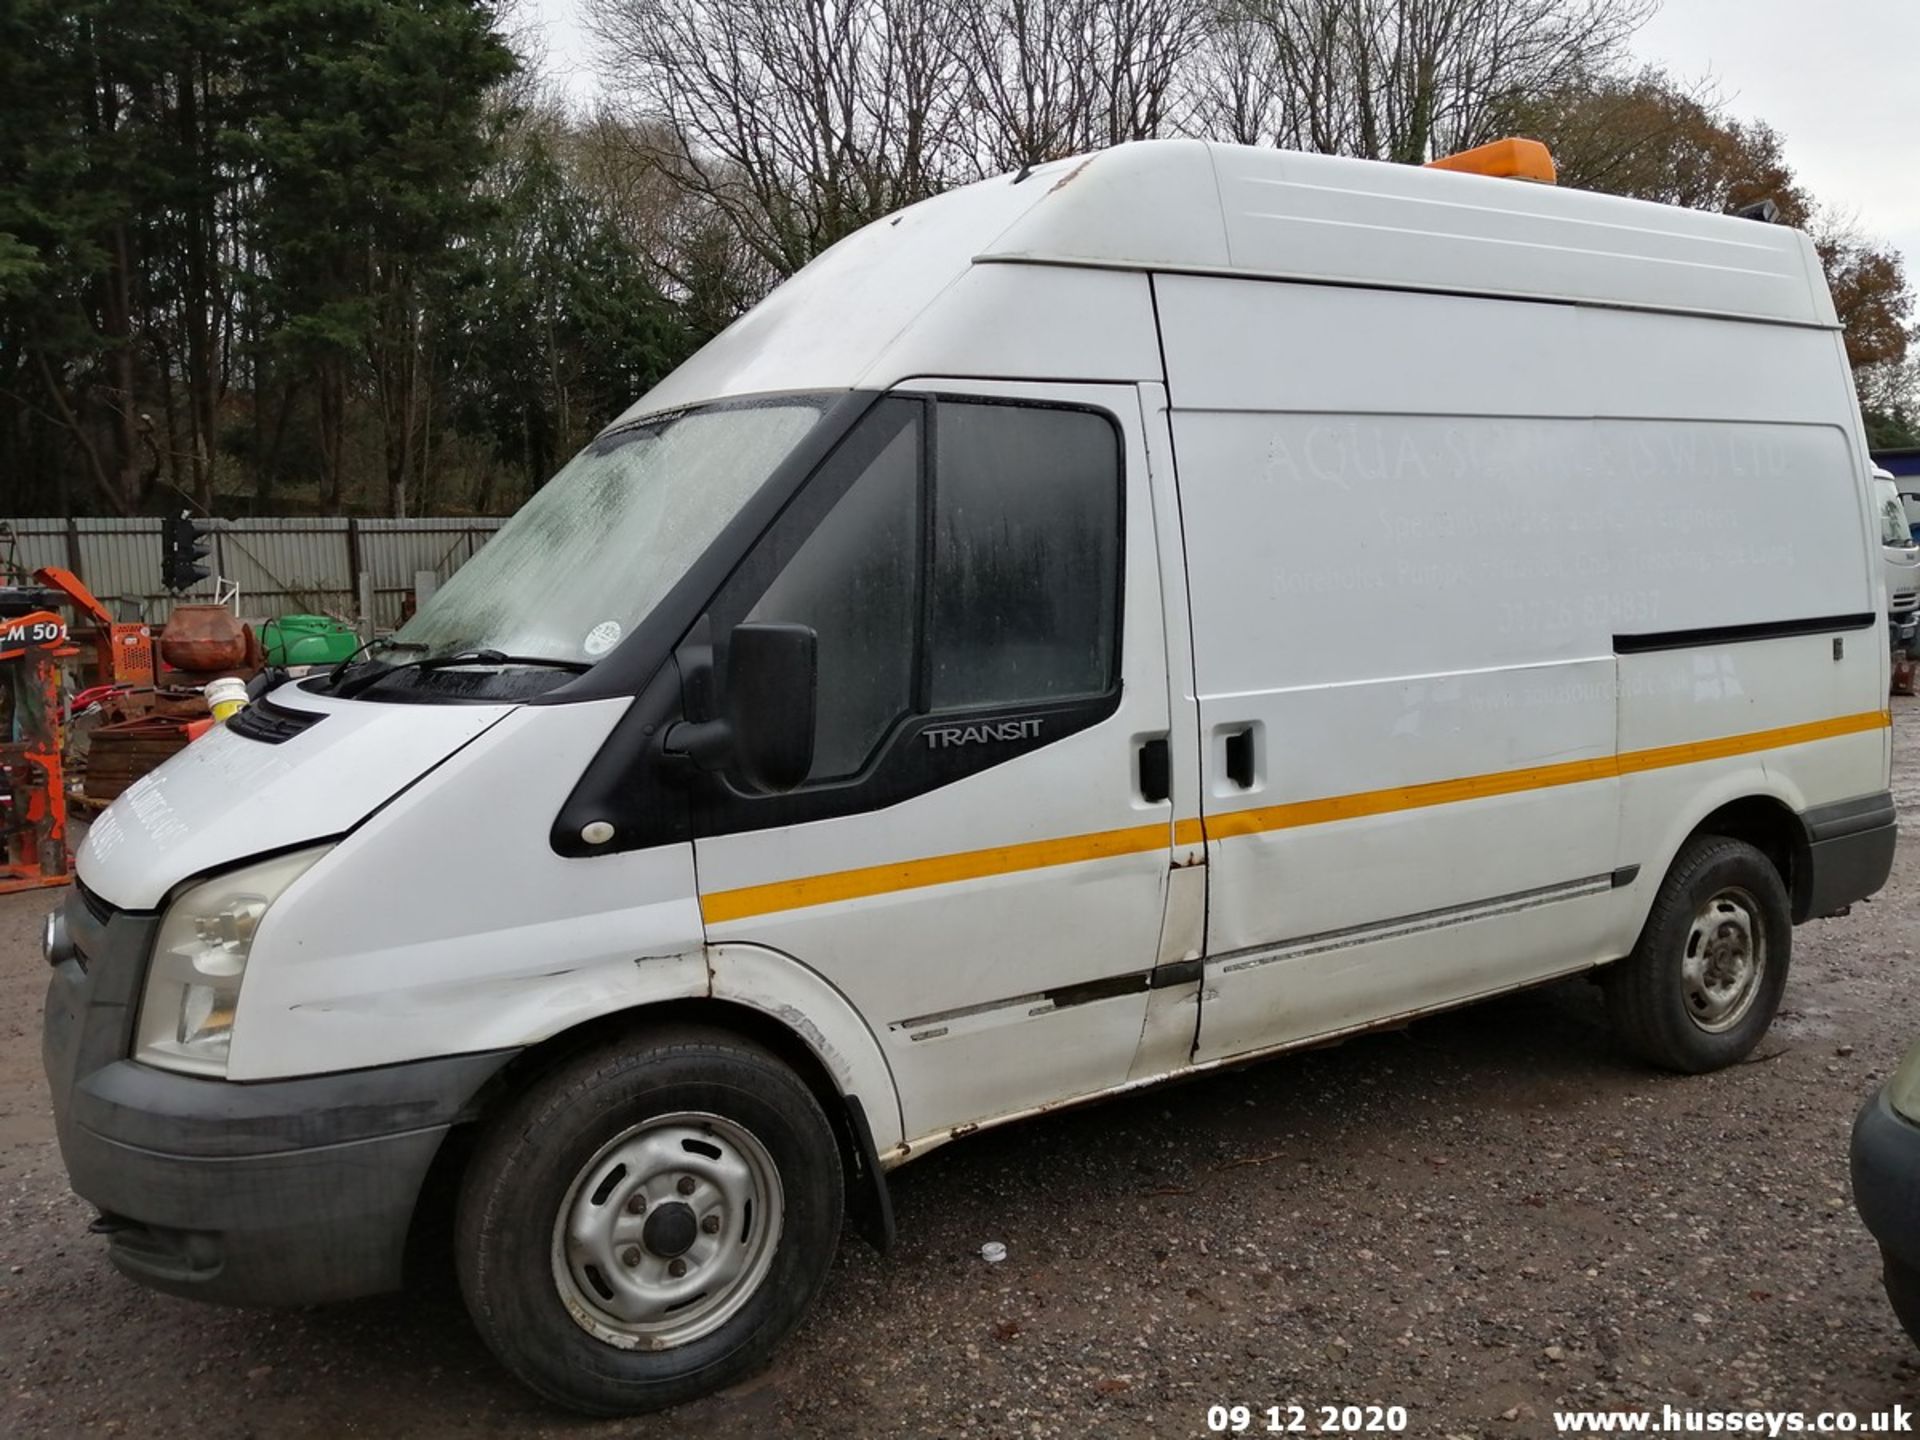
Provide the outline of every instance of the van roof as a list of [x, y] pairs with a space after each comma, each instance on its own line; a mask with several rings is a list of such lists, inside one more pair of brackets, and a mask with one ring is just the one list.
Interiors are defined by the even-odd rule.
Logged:
[[[1818, 259], [1805, 236], [1787, 227], [1513, 179], [1192, 140], [1135, 142], [951, 190], [868, 225], [832, 246], [696, 354], [615, 422], [728, 395], [889, 384], [920, 374], [1045, 374], [1139, 379], [1156, 372], [1124, 358], [1113, 325], [1068, 282], [1041, 288], [982, 284], [1007, 266], [1202, 273], [1701, 314], [1778, 324], [1838, 328]], [[998, 348], [986, 366], [980, 337], [988, 330]], [[1150, 334], [1127, 351], [1157, 354]]]
[[1296, 280], [1521, 297], [1679, 311], [1829, 327], [1837, 321], [1811, 245], [1799, 232], [1746, 219], [1585, 191], [1415, 166], [1198, 141], [1139, 142], [1038, 168], [1022, 183], [1044, 187], [1047, 194], [980, 250], [975, 259], [1227, 273]]

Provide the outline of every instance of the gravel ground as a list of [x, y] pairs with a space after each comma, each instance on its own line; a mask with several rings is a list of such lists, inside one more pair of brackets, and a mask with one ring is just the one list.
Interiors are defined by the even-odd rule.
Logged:
[[[949, 1147], [893, 1177], [901, 1242], [888, 1260], [849, 1240], [818, 1311], [764, 1377], [664, 1417], [607, 1424], [577, 1421], [541, 1406], [497, 1371], [467, 1323], [449, 1278], [402, 1296], [305, 1313], [226, 1312], [148, 1293], [114, 1274], [63, 1179], [37, 1054], [44, 973], [36, 948], [44, 895], [0, 899], [0, 1432], [68, 1436], [153, 1431], [196, 1436], [517, 1435], [600, 1437], [788, 1435], [1204, 1436], [1209, 1403], [1405, 1405], [1413, 1435], [1550, 1436], [1553, 1408], [1661, 1406], [1870, 1411], [1920, 1399], [1920, 1354], [1899, 1331], [1879, 1291], [1877, 1255], [1849, 1205], [1846, 1152], [1850, 1118], [1920, 1027], [1914, 976], [1920, 842], [1904, 838], [1889, 889], [1848, 917], [1801, 928], [1783, 1017], [1751, 1062], [1708, 1078], [1648, 1074], [1615, 1051], [1593, 986], [1564, 984], [1365, 1040], [990, 1133]], [[1920, 807], [1920, 704], [1897, 700], [1896, 790], [1909, 817]], [[1010, 1259], [990, 1267], [977, 1254], [987, 1240], [1005, 1242]]]

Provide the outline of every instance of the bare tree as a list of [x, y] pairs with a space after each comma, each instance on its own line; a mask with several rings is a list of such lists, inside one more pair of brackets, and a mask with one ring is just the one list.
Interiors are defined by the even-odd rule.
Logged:
[[1189, 62], [1203, 40], [1210, 20], [1208, 8], [1191, 0], [1103, 0], [1096, 8], [1100, 42], [1096, 50], [1103, 76], [1102, 97], [1105, 107], [1103, 144], [1158, 137], [1168, 127]]
[[977, 166], [983, 175], [1029, 165], [1074, 152], [1084, 145], [1097, 79], [1086, 60], [1093, 34], [1093, 0], [982, 0], [962, 10], [956, 37], [964, 58], [960, 67]]
[[[1172, 129], [1187, 64], [1204, 37], [1211, 0], [699, 0], [588, 0], [604, 71], [613, 79], [615, 114], [596, 128], [624, 139], [633, 156], [681, 197], [673, 207], [710, 257], [720, 249], [718, 230], [730, 232], [769, 280], [782, 278], [857, 226], [961, 181]], [[648, 247], [681, 289], [690, 288], [672, 244]]]
[[1612, 65], [1654, 0], [935, 0], [587, 0], [613, 107], [591, 127], [590, 160], [606, 185], [646, 197], [632, 208], [632, 232], [674, 296], [704, 295], [720, 311], [748, 301], [856, 227], [963, 180], [1171, 132], [1413, 162], [1490, 137], [1519, 96], [1539, 95]]
[[725, 212], [706, 195], [688, 185], [675, 160], [681, 149], [674, 137], [657, 123], [635, 124], [604, 107], [563, 137], [560, 148], [575, 184], [588, 195], [647, 264], [653, 284], [677, 304], [690, 332], [701, 339], [718, 332], [765, 294], [781, 278], [742, 237]]
[[989, 173], [1165, 133], [1171, 127], [1188, 61], [1203, 41], [1210, 14], [1203, 0], [982, 0], [978, 5], [957, 7], [963, 17], [955, 33], [979, 168]]
[[1193, 59], [1192, 72], [1186, 92], [1187, 107], [1183, 127], [1195, 135], [1245, 145], [1261, 145], [1275, 142], [1284, 81], [1278, 55], [1279, 39], [1273, 27], [1238, 0], [1228, 0], [1217, 9]]
[[1627, 39], [1656, 9], [1657, 0], [1224, 0], [1198, 63], [1191, 70], [1191, 114], [1201, 127], [1224, 127], [1238, 140], [1411, 163], [1492, 139], [1518, 96], [1539, 95], [1618, 65]]
[[949, 36], [955, 9], [941, 0], [590, 0], [589, 15], [607, 71], [622, 78], [614, 102], [649, 158], [682, 191], [702, 198], [774, 275], [785, 276], [858, 226], [945, 187], [940, 145], [955, 119], [954, 51]]

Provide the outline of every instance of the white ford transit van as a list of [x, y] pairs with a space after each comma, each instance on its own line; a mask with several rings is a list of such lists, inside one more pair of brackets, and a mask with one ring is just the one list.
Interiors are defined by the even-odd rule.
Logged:
[[1870, 469], [1872, 494], [1880, 514], [1883, 561], [1883, 581], [1891, 647], [1896, 654], [1910, 648], [1920, 625], [1920, 543], [1915, 540], [1906, 519], [1906, 510], [1894, 476], [1875, 464]]
[[1840, 333], [1809, 242], [1786, 228], [1502, 179], [1191, 142], [1154, 142], [1040, 167], [921, 203], [838, 244], [647, 395], [560, 474], [386, 646], [335, 674], [279, 686], [120, 798], [91, 830], [72, 901], [50, 923], [45, 1054], [65, 1161], [125, 1273], [171, 1292], [237, 1302], [314, 1303], [397, 1287], [407, 1238], [443, 1187], [456, 1194], [459, 1275], [479, 1331], [516, 1375], [555, 1401], [604, 1413], [670, 1404], [748, 1372], [809, 1307], [846, 1221], [885, 1244], [888, 1170], [981, 1127], [1600, 968], [1623, 1042], [1658, 1066], [1704, 1072], [1749, 1053], [1781, 1001], [1796, 922], [1837, 911], [1885, 882], [1895, 842], [1879, 521]]

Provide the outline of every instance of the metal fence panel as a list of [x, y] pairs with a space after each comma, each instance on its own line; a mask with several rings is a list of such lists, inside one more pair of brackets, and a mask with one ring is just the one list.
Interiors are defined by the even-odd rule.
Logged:
[[11, 535], [0, 533], [0, 563], [17, 567], [27, 572], [48, 565], [70, 567], [67, 552], [67, 522], [60, 520], [35, 519], [9, 522], [13, 528]]
[[351, 619], [355, 615], [354, 584], [350, 567], [347, 522], [333, 519], [233, 520], [215, 530], [216, 573], [240, 586], [242, 612], [248, 614], [323, 613]]
[[[432, 571], [442, 583], [505, 522], [500, 517], [436, 518], [413, 520], [284, 517], [199, 521], [213, 543], [207, 559], [215, 573], [240, 584], [240, 614], [253, 621], [296, 612], [329, 614], [359, 622], [355, 562], [372, 577], [374, 625], [388, 629], [398, 624], [419, 571]], [[154, 518], [23, 519], [0, 520], [0, 562], [25, 572], [49, 565], [73, 569], [100, 600], [122, 617], [163, 624], [174, 602], [162, 584], [161, 520]], [[203, 600], [212, 597], [209, 585], [182, 599]]]
[[424, 521], [386, 522], [375, 528], [371, 522], [362, 522], [360, 537], [361, 563], [372, 575], [376, 623], [384, 627], [398, 624], [402, 605], [413, 590], [416, 572], [432, 570], [438, 582], [443, 582], [480, 548], [501, 520], [478, 521]]

